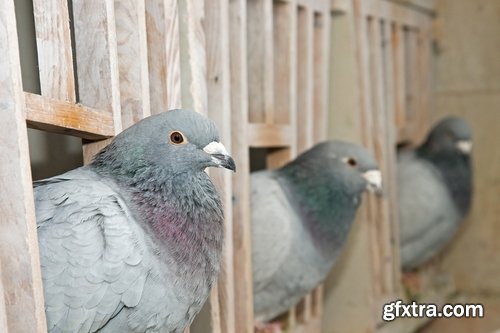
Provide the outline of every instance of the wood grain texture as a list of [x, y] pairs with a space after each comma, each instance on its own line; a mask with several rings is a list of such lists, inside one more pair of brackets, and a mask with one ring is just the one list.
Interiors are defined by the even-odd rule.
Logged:
[[326, 140], [328, 129], [328, 82], [329, 66], [328, 61], [329, 57], [330, 23], [330, 13], [328, 8], [323, 8], [321, 12], [316, 12], [313, 18], [314, 22], [313, 41], [314, 52], [313, 59], [313, 86], [314, 92], [313, 101], [314, 119], [313, 124], [314, 128], [313, 135], [314, 144]]
[[290, 95], [292, 94], [290, 82], [294, 72], [291, 67], [292, 58], [296, 55], [292, 53], [292, 41], [291, 36], [293, 32], [297, 27], [291, 24], [295, 13], [295, 8], [293, 4], [289, 2], [277, 2], [273, 4], [273, 52], [274, 56], [273, 59], [274, 79], [273, 83], [274, 97], [274, 108], [273, 112], [274, 116], [273, 123], [280, 124], [290, 124], [292, 120], [291, 113], [292, 104], [296, 100]]
[[114, 0], [115, 11], [118, 65], [119, 71], [119, 82], [121, 106], [121, 113], [122, 127], [125, 129], [141, 119], [151, 114], [150, 108], [149, 83], [146, 28], [145, 15], [145, 4], [144, 0]]
[[293, 137], [290, 125], [278, 125], [254, 124], [250, 123], [248, 126], [248, 139], [250, 147], [258, 148], [281, 147], [287, 146], [291, 146], [292, 141]]
[[297, 22], [298, 28], [298, 39], [297, 50], [298, 54], [297, 67], [297, 124], [298, 128], [297, 137], [297, 152], [300, 153], [311, 146], [313, 142], [313, 134], [314, 94], [313, 90], [314, 88], [313, 78], [314, 70], [313, 64], [314, 36], [314, 13], [312, 9], [308, 7], [298, 7], [298, 18]]
[[194, 0], [178, 1], [179, 11], [180, 49], [181, 69], [181, 84], [182, 106], [203, 114], [207, 116], [207, 70], [206, 39], [203, 24], [205, 17], [205, 1]]
[[178, 4], [176, 0], [146, 0], [146, 17], [148, 53], [149, 78], [151, 113], [154, 114], [163, 111], [182, 107], [180, 61], [179, 16]]
[[[82, 104], [96, 109], [111, 116], [113, 120], [114, 134], [118, 134], [122, 130], [120, 98], [119, 75], [114, 5], [114, 0], [106, 0], [101, 2], [93, 1], [73, 0], [73, 5], [77, 75], [79, 99]], [[89, 163], [97, 149], [93, 148], [91, 142], [83, 145], [84, 163]]]
[[0, 260], [2, 267], [0, 282], [2, 286], [6, 315], [0, 328], [1, 332], [45, 332], [46, 326], [37, 234], [28, 146], [27, 132], [25, 118], [25, 103], [22, 88], [20, 63], [14, 4], [13, 0], [0, 1], [0, 79], [0, 117], [1, 121], [0, 142], [0, 213], [2, 219], [0, 226]]
[[[0, 329], [2, 329], [2, 332], [8, 332], [7, 311], [4, 295], [3, 283], [4, 282], [0, 281], [0, 296], [1, 294], [0, 301]], [[2, 269], [1, 260], [0, 263], [0, 277], [2, 277]]]
[[394, 23], [392, 30], [392, 43], [391, 41], [392, 50], [394, 81], [395, 107], [395, 123], [398, 133], [398, 140], [399, 142], [403, 140], [403, 133], [406, 122], [406, 116], [405, 112], [406, 108], [406, 101], [405, 97], [406, 93], [405, 80], [405, 63], [404, 50], [403, 29], [401, 25]]
[[113, 115], [115, 133], [119, 133], [121, 129], [119, 74], [117, 59], [117, 43], [113, 0], [106, 0], [101, 2], [93, 1], [73, 0], [77, 76], [80, 102], [85, 105]]
[[272, 1], [268, 0], [253, 0], [247, 2], [247, 41], [248, 45], [247, 50], [248, 77], [249, 101], [249, 120], [253, 123], [264, 123], [271, 124], [274, 120], [274, 91], [273, 87], [274, 83], [273, 62], [273, 15]]
[[[204, 25], [206, 41], [207, 69], [208, 116], [215, 122], [219, 130], [221, 140], [230, 153], [232, 151], [231, 136], [231, 106], [230, 83], [229, 18], [229, 5], [228, 0], [213, 0], [205, 2], [205, 18]], [[233, 253], [232, 176], [226, 169], [210, 170], [211, 177], [219, 190], [224, 209], [226, 238], [223, 256], [223, 262], [218, 282], [217, 304], [212, 303], [213, 310], [217, 306], [219, 312], [212, 315], [213, 328], [218, 327], [220, 332], [227, 333], [235, 332], [235, 303]], [[214, 324], [220, 318], [218, 325]]]
[[399, 293], [401, 276], [399, 252], [399, 203], [397, 183], [397, 137], [398, 129], [396, 121], [398, 97], [396, 85], [396, 80], [395, 61], [394, 32], [396, 28], [395, 24], [385, 20], [383, 26], [381, 27], [383, 71], [384, 81], [384, 88], [385, 107], [383, 111], [385, 119], [386, 134], [385, 147], [387, 154], [387, 173], [384, 180], [384, 188], [387, 193], [389, 202], [389, 217], [390, 221], [389, 230], [390, 233], [388, 242], [390, 246], [389, 257], [392, 263], [391, 268], [393, 277], [392, 288], [394, 293]]
[[75, 136], [80, 137], [84, 139], [95, 140], [103, 139], [114, 135], [114, 130], [113, 119], [109, 113], [105, 113], [82, 105], [58, 100], [30, 93], [24, 93], [25, 97], [26, 111], [26, 119], [29, 127], [50, 132]]
[[[374, 122], [374, 113], [373, 98], [370, 83], [370, 58], [369, 21], [367, 20], [365, 2], [361, 0], [354, 0], [353, 5], [355, 32], [356, 50], [358, 66], [358, 75], [360, 94], [359, 93], [360, 105], [361, 131], [362, 144], [368, 149], [374, 151], [374, 147], [372, 142]], [[368, 220], [367, 227], [369, 243], [365, 253], [371, 260], [369, 261], [370, 269], [370, 288], [373, 294], [368, 297], [369, 302], [359, 306], [367, 308], [358, 310], [362, 312], [374, 313], [372, 318], [365, 318], [362, 322], [347, 326], [350, 327], [364, 327], [374, 329], [376, 323], [379, 319], [375, 316], [375, 312], [371, 312], [377, 302], [377, 299], [382, 293], [380, 281], [382, 273], [377, 241], [375, 219], [377, 215], [377, 208], [375, 200], [370, 196], [365, 196], [363, 206], [360, 208], [363, 218]]]
[[335, 12], [346, 13], [351, 10], [352, 6], [351, 1], [349, 0], [331, 0], [330, 3], [330, 9]]
[[68, 3], [66, 0], [51, 0], [47, 1], [39, 0], [33, 0], [33, 11], [35, 23], [36, 37], [41, 94], [45, 96], [64, 101], [76, 102], [75, 85], [71, 39], [69, 20]]
[[251, 245], [250, 204], [250, 167], [248, 143], [248, 84], [247, 61], [247, 0], [229, 0], [229, 32], [230, 68], [231, 102], [231, 127], [232, 153], [239, 171], [232, 175], [233, 215], [233, 255], [235, 310], [235, 332], [248, 333], [253, 333], [253, 326], [254, 322], [253, 307]]

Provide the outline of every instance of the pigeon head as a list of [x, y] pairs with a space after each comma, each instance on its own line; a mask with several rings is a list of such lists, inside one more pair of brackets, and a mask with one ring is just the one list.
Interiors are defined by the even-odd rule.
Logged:
[[282, 168], [277, 170], [278, 178], [290, 200], [295, 203], [299, 214], [314, 238], [317, 245], [327, 257], [332, 258], [338, 253], [332, 249], [344, 242], [352, 224], [363, 193], [367, 190], [373, 190], [380, 193], [382, 182], [379, 169], [375, 160], [367, 150], [355, 144], [335, 140], [321, 143], [316, 145]]
[[472, 133], [470, 128], [466, 121], [457, 117], [447, 117], [439, 122], [430, 132], [424, 145], [425, 149], [435, 153], [441, 152], [454, 153], [469, 155], [472, 150]]
[[416, 151], [417, 156], [429, 162], [439, 171], [454, 202], [456, 207], [462, 216], [466, 215], [470, 209], [472, 196], [472, 165], [471, 161], [472, 141], [472, 132], [466, 121], [457, 117], [448, 117], [441, 121], [432, 129], [424, 143]]
[[312, 148], [298, 156], [295, 160], [289, 163], [289, 169], [294, 170], [303, 170], [303, 174], [317, 174], [336, 181], [339, 185], [343, 184], [346, 190], [354, 194], [361, 194], [365, 189], [377, 194], [381, 194], [382, 183], [381, 174], [376, 161], [368, 151], [359, 145], [339, 140], [331, 140], [316, 145]]
[[116, 136], [110, 145], [101, 151], [94, 160], [93, 165], [122, 174], [133, 174], [144, 167], [160, 169], [170, 174], [177, 174], [189, 172], [200, 172], [209, 167], [222, 167], [235, 171], [234, 161], [220, 142], [218, 133], [215, 125], [211, 120], [196, 112], [188, 110], [178, 109], [161, 113], [145, 118]]
[[324, 143], [323, 144], [329, 153], [345, 165], [340, 166], [340, 171], [350, 178], [357, 178], [365, 182], [366, 189], [373, 193], [382, 194], [382, 177], [376, 161], [373, 157], [367, 150], [360, 146], [352, 143], [337, 140]]

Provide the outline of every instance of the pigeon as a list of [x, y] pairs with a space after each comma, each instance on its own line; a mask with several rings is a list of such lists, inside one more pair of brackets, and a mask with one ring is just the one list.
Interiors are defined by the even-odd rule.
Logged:
[[401, 262], [403, 270], [407, 271], [415, 269], [430, 259], [448, 243], [457, 230], [468, 213], [471, 205], [472, 191], [472, 167], [471, 163], [472, 137], [471, 129], [463, 119], [455, 117], [448, 117], [439, 122], [430, 132], [424, 143], [414, 150], [402, 151], [398, 153], [398, 176]]
[[218, 132], [213, 122], [198, 113], [187, 110], [172, 110], [146, 118], [117, 135], [109, 145], [97, 154], [92, 163], [55, 177], [35, 182], [34, 189], [38, 234], [48, 332], [182, 332], [201, 309], [218, 274], [224, 237], [223, 212], [218, 192], [204, 170], [208, 167], [222, 167], [235, 171], [235, 163], [219, 140]]
[[254, 306], [255, 319], [260, 323], [268, 322], [292, 307], [324, 280], [338, 258], [345, 243], [361, 201], [362, 194], [367, 188], [380, 194], [381, 186], [381, 174], [373, 157], [363, 148], [357, 145], [341, 141], [327, 141], [316, 145], [280, 169], [259, 171], [251, 174], [251, 196], [252, 254]]

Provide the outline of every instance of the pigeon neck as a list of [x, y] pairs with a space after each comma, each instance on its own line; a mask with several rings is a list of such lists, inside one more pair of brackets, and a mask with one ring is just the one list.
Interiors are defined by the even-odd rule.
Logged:
[[455, 206], [462, 216], [466, 216], [471, 206], [472, 180], [472, 174], [470, 156], [458, 153], [454, 151], [441, 151], [437, 152], [431, 149], [428, 144], [423, 144], [417, 151], [417, 156], [431, 163], [437, 170], [444, 181], [447, 189], [453, 201]]
[[148, 167], [136, 171], [133, 177], [119, 173], [111, 175], [124, 193], [124, 197], [136, 207], [137, 216], [133, 216], [142, 224], [144, 229], [150, 236], [157, 247], [159, 256], [169, 267], [169, 271], [176, 271], [182, 277], [190, 273], [194, 279], [199, 278], [200, 284], [209, 289], [217, 275], [219, 268], [224, 234], [223, 215], [222, 207], [217, 191], [206, 172], [170, 174], [160, 169]]
[[336, 258], [338, 250], [345, 240], [353, 222], [357, 208], [360, 204], [362, 191], [365, 185], [363, 181], [350, 180], [337, 174], [335, 165], [323, 165], [317, 168], [310, 165], [292, 165], [282, 168], [279, 173], [283, 176], [278, 178], [280, 183], [289, 199], [293, 204], [305, 227], [310, 233], [320, 251], [327, 258]]

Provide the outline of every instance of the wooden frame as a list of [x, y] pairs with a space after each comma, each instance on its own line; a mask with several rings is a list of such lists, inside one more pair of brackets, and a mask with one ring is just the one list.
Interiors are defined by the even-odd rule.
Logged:
[[[0, 165], [0, 184], [10, 192], [0, 192], [0, 213], [9, 219], [2, 226], [12, 241], [2, 243], [0, 292], [3, 288], [5, 307], [0, 301], [0, 330], [5, 331], [45, 332], [45, 322], [27, 141], [26, 126], [46, 131], [72, 135], [83, 139], [85, 163], [117, 133], [148, 115], [179, 107], [190, 108], [207, 115], [217, 123], [223, 140], [238, 163], [238, 173], [233, 175], [216, 169], [210, 173], [221, 192], [225, 210], [227, 239], [220, 278], [211, 295], [208, 309], [211, 332], [254, 332], [252, 288], [250, 204], [250, 148], [266, 148], [268, 168], [277, 168], [315, 143], [327, 139], [331, 12], [350, 12], [354, 19], [361, 96], [360, 115], [365, 144], [377, 154], [386, 178], [394, 180], [395, 142], [412, 141], [421, 136], [428, 120], [429, 98], [429, 48], [431, 19], [428, 15], [385, 0], [138, 0], [107, 0], [96, 3], [80, 0], [61, 0], [33, 0], [41, 93], [37, 94], [22, 91], [14, 2], [7, 0], [0, 3], [0, 51], [8, 56], [0, 58], [0, 100], [3, 131], [0, 135], [0, 156], [7, 156]], [[390, 198], [369, 201], [364, 213], [369, 219], [373, 262], [373, 310], [387, 300], [401, 295], [396, 244], [390, 244], [397, 230], [394, 188], [389, 188]], [[288, 332], [320, 333], [323, 311], [323, 287], [319, 286], [285, 316]], [[417, 57], [410, 59], [404, 50], [417, 49]], [[5, 245], [16, 243], [15, 254]]]

